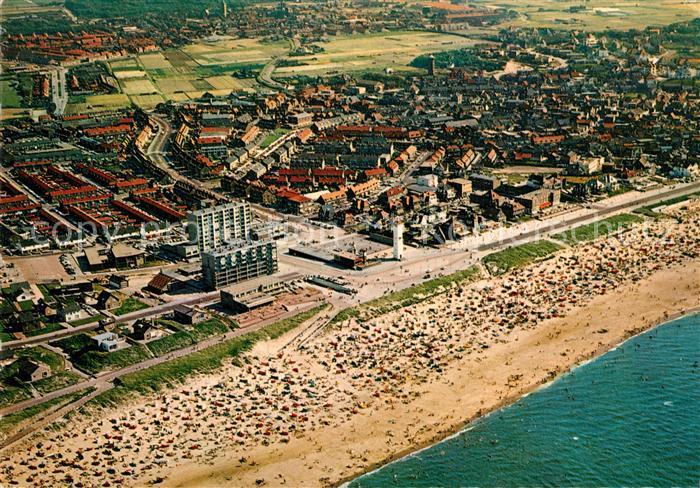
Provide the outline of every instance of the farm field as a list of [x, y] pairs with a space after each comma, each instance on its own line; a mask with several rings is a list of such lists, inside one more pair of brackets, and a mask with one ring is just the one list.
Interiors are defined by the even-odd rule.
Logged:
[[477, 5], [505, 8], [514, 10], [521, 14], [518, 18], [509, 22], [510, 25], [524, 27], [540, 27], [579, 28], [597, 31], [608, 29], [624, 29], [641, 28], [651, 25], [663, 25], [688, 20], [700, 16], [700, 4], [692, 2], [685, 2], [678, 0], [631, 0], [613, 3], [603, 0], [588, 0], [585, 4], [585, 10], [572, 12], [568, 10], [572, 6], [578, 6], [580, 3], [563, 2], [556, 0], [533, 0], [526, 2], [511, 0], [493, 2], [486, 0], [474, 0]]
[[140, 68], [138, 61], [134, 58], [127, 58], [125, 59], [114, 60], [109, 62], [110, 66], [114, 72], [118, 71], [127, 70], [139, 70]]
[[126, 81], [122, 83], [124, 93], [128, 95], [137, 95], [154, 93], [156, 90], [150, 80], [144, 79], [138, 79], [136, 80], [132, 80]]
[[[286, 56], [291, 46], [286, 40], [267, 44], [259, 39], [238, 39], [222, 36], [212, 40], [201, 40], [181, 48], [140, 54], [107, 61], [107, 65], [119, 85], [120, 93], [88, 96], [67, 105], [66, 114], [87, 113], [121, 108], [135, 105], [145, 109], [151, 109], [161, 102], [169, 100], [181, 102], [200, 97], [207, 92], [224, 97], [233, 91], [254, 92], [261, 88], [253, 76], [274, 58]], [[359, 72], [379, 72], [387, 68], [406, 71], [416, 71], [408, 64], [419, 54], [457, 49], [475, 44], [478, 40], [449, 34], [415, 31], [395, 31], [333, 38], [329, 42], [321, 44], [326, 52], [311, 55], [289, 58], [302, 64], [297, 66], [278, 67], [273, 74], [283, 77]], [[4, 89], [4, 106], [18, 105], [11, 90]]]
[[172, 66], [169, 61], [165, 57], [163, 53], [156, 53], [152, 54], [140, 55], [139, 58], [144, 68], [149, 69], [168, 68]]
[[210, 65], [256, 63], [264, 64], [273, 57], [286, 54], [290, 46], [288, 42], [284, 41], [272, 43], [264, 43], [257, 39], [245, 39], [224, 38], [214, 41], [200, 41], [181, 48], [181, 52], [188, 56], [199, 65]]
[[63, 6], [63, 2], [50, 0], [4, 0], [2, 7], [3, 13], [4, 15], [33, 14], [44, 12], [60, 10]]
[[[260, 88], [253, 77], [240, 78], [233, 75], [242, 70], [255, 73], [274, 58], [286, 55], [290, 47], [288, 42], [263, 43], [258, 39], [239, 39], [220, 37], [215, 40], [199, 41], [179, 49], [172, 49], [161, 52], [136, 55], [129, 58], [109, 61], [109, 67], [118, 81], [123, 95], [104, 101], [110, 106], [134, 104], [143, 108], [151, 108], [165, 100], [183, 101], [196, 98], [207, 92], [220, 96], [234, 91], [251, 92]], [[326, 52], [291, 59], [307, 65], [278, 68], [274, 73], [279, 76], [314, 75], [342, 72], [380, 71], [388, 67], [398, 70], [415, 70], [407, 64], [418, 55], [443, 50], [450, 50], [472, 45], [477, 41], [463, 37], [447, 34], [407, 31], [399, 31], [365, 35], [337, 37], [322, 45]], [[91, 100], [86, 103], [67, 108], [69, 113], [90, 109]]]
[[154, 93], [156, 94], [146, 94], [134, 95], [130, 97], [131, 101], [136, 105], [142, 108], [147, 109], [151, 109], [160, 103], [164, 102], [166, 100], [160, 94]]
[[397, 71], [415, 71], [408, 64], [418, 55], [447, 50], [453, 50], [473, 45], [480, 41], [450, 34], [418, 31], [395, 31], [362, 35], [334, 37], [328, 43], [316, 43], [326, 50], [322, 53], [293, 57], [289, 59], [304, 64], [299, 66], [288, 66], [277, 68], [274, 73], [275, 77], [287, 77], [301, 75], [314, 76], [324, 74], [370, 71], [380, 71], [386, 68], [391, 68]]
[[[233, 91], [252, 92], [259, 88], [254, 78], [238, 78], [231, 75], [241, 70], [258, 70], [274, 57], [286, 54], [289, 48], [289, 42], [264, 43], [256, 39], [238, 39], [222, 37], [215, 40], [199, 41], [179, 49], [171, 49], [160, 52], [135, 55], [128, 58], [109, 61], [108, 64], [127, 100], [119, 99], [124, 106], [132, 103], [143, 108], [151, 108], [165, 100], [184, 101], [199, 97], [207, 91], [215, 95], [226, 95]], [[69, 107], [69, 112], [74, 112], [87, 107]]]
[[68, 104], [66, 110], [66, 114], [86, 113], [103, 111], [104, 110], [110, 110], [128, 106], [130, 103], [129, 97], [125, 94], [114, 94], [92, 95], [86, 96], [85, 103], [80, 103]]
[[143, 78], [146, 76], [146, 72], [139, 69], [136, 65], [133, 69], [121, 69], [113, 71], [114, 77], [120, 80], [124, 80], [136, 78]]

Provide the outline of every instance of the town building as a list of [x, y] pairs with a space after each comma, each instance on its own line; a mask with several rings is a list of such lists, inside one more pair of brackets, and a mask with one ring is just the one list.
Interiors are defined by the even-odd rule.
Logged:
[[276, 273], [278, 268], [277, 244], [273, 241], [255, 241], [251, 242], [239, 241], [230, 244], [230, 246], [202, 253], [202, 270], [205, 283], [213, 290], [256, 277]]
[[206, 320], [207, 316], [205, 313], [194, 308], [186, 305], [177, 305], [174, 310], [173, 313], [174, 320], [182, 324], [189, 325], [194, 325]]
[[106, 332], [99, 334], [92, 337], [93, 342], [94, 342], [99, 350], [107, 352], [112, 352], [124, 347], [126, 344], [126, 339], [112, 332]]
[[234, 202], [192, 212], [188, 216], [188, 231], [191, 242], [197, 242], [200, 252], [210, 251], [221, 247], [235, 240], [248, 239], [252, 223], [252, 216], [250, 205], [246, 202]]
[[42, 362], [32, 360], [25, 357], [17, 359], [12, 366], [17, 368], [17, 378], [26, 382], [33, 382], [50, 377], [51, 375], [51, 368]]

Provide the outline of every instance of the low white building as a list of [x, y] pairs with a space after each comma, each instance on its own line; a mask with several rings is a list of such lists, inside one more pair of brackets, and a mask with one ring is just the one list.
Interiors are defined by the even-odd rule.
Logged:
[[117, 334], [110, 332], [104, 332], [106, 333], [99, 334], [92, 337], [92, 339], [96, 342], [99, 349], [108, 352], [115, 351], [123, 347], [126, 343], [126, 339], [118, 336]]

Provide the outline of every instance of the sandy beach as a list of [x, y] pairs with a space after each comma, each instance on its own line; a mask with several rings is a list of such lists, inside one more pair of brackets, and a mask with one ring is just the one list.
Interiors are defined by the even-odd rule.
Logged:
[[696, 202], [669, 211], [670, 217], [641, 225], [615, 236], [563, 250], [553, 258], [500, 276], [455, 286], [420, 304], [360, 321], [351, 320], [317, 338], [302, 350], [280, 349], [286, 338], [254, 348], [241, 366], [227, 365], [219, 374], [196, 378], [173, 391], [91, 418], [76, 417], [57, 432], [44, 432], [26, 440], [0, 459], [0, 479], [43, 485], [80, 481], [84, 486], [143, 485], [157, 480], [164, 486], [317, 486], [337, 484], [455, 432], [471, 420], [518, 398], [588, 358], [599, 355], [627, 338], [683, 312], [700, 307], [700, 204]]
[[[669, 317], [700, 306], [700, 261], [696, 260], [689, 266], [680, 266], [657, 273], [640, 283], [624, 287], [589, 304], [584, 311], [574, 311], [565, 317], [551, 320], [536, 329], [514, 334], [508, 342], [494, 345], [488, 354], [455, 363], [439, 378], [422, 385], [406, 385], [405, 392], [412, 400], [406, 403], [394, 402], [364, 412], [345, 424], [318, 431], [278, 448], [253, 450], [246, 453], [247, 464], [230, 459], [218, 461], [209, 466], [182, 466], [173, 471], [166, 484], [176, 486], [252, 485], [258, 480], [264, 480], [271, 485], [310, 486], [338, 484], [404, 455], [433, 443], [463, 428], [469, 421], [509, 403], [585, 360], [601, 354], [622, 341], [653, 326], [667, 321]], [[597, 322], [608, 331], [598, 333], [589, 325]]]

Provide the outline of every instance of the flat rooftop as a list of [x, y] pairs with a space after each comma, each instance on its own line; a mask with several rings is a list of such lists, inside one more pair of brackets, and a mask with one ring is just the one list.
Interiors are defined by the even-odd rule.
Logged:
[[264, 276], [238, 283], [221, 289], [221, 291], [231, 294], [235, 297], [239, 297], [257, 292], [261, 290], [263, 291], [267, 288], [273, 287], [275, 285], [281, 284], [298, 280], [303, 278], [302, 274], [295, 272], [291, 272], [291, 273], [279, 274]]

